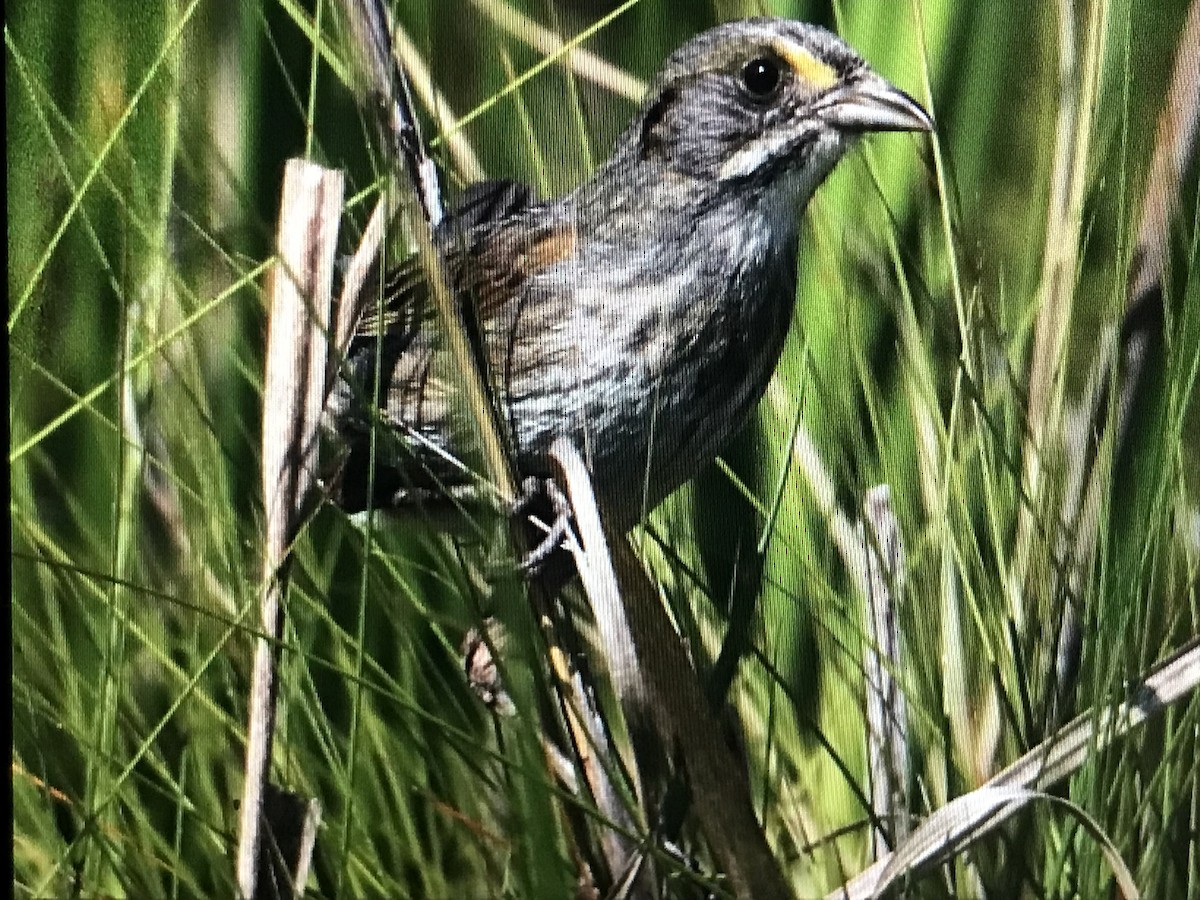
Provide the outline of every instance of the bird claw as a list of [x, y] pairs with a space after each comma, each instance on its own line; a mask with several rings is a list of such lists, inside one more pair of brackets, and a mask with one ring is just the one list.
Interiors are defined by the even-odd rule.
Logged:
[[536, 515], [545, 511], [547, 501], [554, 518], [536, 545], [521, 561], [521, 569], [527, 578], [532, 579], [539, 577], [546, 565], [560, 548], [563, 542], [570, 532], [573, 513], [568, 499], [553, 479], [529, 476], [522, 483], [522, 493], [511, 506], [511, 513], [516, 517]]

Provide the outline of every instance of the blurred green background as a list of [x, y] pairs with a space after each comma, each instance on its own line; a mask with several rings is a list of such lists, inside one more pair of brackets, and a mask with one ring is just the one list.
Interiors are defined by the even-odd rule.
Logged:
[[[769, 12], [836, 29], [879, 71], [926, 104], [938, 121], [937, 145], [912, 135], [877, 137], [835, 173], [809, 208], [801, 253], [797, 322], [755, 428], [653, 517], [644, 552], [707, 677], [733, 620], [741, 664], [728, 697], [740, 712], [761, 817], [798, 897], [829, 891], [870, 862], [863, 705], [863, 617], [844, 547], [868, 487], [886, 482], [904, 537], [907, 576], [898, 615], [906, 652], [896, 673], [908, 703], [911, 812], [920, 816], [982, 782], [1070, 717], [1057, 707], [1055, 654], [1066, 610], [1081, 622], [1067, 714], [1121, 698], [1123, 683], [1199, 632], [1200, 499], [1195, 171], [1188, 172], [1172, 234], [1180, 250], [1165, 293], [1166, 320], [1133, 443], [1099, 449], [1099, 512], [1081, 528], [1070, 516], [1092, 374], [1115, 354], [1151, 152], [1188, 5], [1183, 1], [806, 3], [423, 0], [393, 11], [437, 97], [417, 100], [450, 196], [481, 176], [522, 178], [552, 196], [585, 180], [637, 107], [630, 95], [682, 41], [720, 20]], [[267, 271], [285, 160], [303, 155], [348, 173], [342, 252], [351, 252], [381, 185], [373, 131], [356, 104], [335, 8], [309, 2], [26, 2], [6, 4], [15, 896], [230, 897], [262, 527], [258, 456]], [[364, 536], [333, 509], [321, 508], [300, 539], [287, 628], [276, 781], [322, 800], [313, 896], [563, 897], [576, 877], [563, 811], [579, 803], [553, 787], [537, 752], [537, 710], [494, 720], [463, 683], [459, 642], [489, 604], [437, 534]], [[1198, 896], [1196, 699], [1090, 761], [1062, 793], [1097, 819], [1150, 897]], [[1094, 841], [1067, 816], [1039, 808], [919, 889], [932, 896], [1108, 896], [1108, 868]], [[624, 77], [558, 58], [510, 91], [507, 86], [544, 60], [529, 21], [569, 38], [602, 23], [582, 44]], [[1037, 490], [1023, 481], [1037, 366], [1052, 370]], [[1050, 303], [1064, 309], [1056, 347], [1038, 363], [1037, 327]], [[1072, 157], [1057, 146], [1064, 98], [1073, 99]], [[1065, 289], [1048, 287], [1047, 259], [1065, 260]], [[1052, 197], [1062, 184], [1076, 205], [1057, 216]], [[709, 887], [702, 839], [686, 835]], [[1061, 10], [1074, 22], [1065, 56]], [[536, 658], [513, 663], [545, 677]]]

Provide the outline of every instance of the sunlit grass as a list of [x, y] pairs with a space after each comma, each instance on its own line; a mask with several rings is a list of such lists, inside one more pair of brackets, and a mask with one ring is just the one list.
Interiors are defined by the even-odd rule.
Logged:
[[[886, 483], [903, 538], [905, 575], [896, 608], [903, 649], [894, 676], [907, 701], [908, 808], [916, 822], [983, 782], [1071, 719], [1125, 699], [1126, 684], [1200, 632], [1200, 411], [1195, 397], [1200, 343], [1194, 179], [1180, 216], [1181, 252], [1167, 289], [1165, 333], [1132, 435], [1120, 447], [1108, 431], [1090, 464], [1099, 502], [1086, 518], [1073, 492], [1088, 375], [1117, 352], [1103, 328], [1120, 325], [1156, 121], [1187, 4], [1085, 3], [1080, 17], [1077, 156], [1057, 151], [1059, 30], [1053, 10], [1033, 5], [775, 3], [770, 11], [833, 25], [882, 72], [932, 108], [936, 137], [875, 136], [832, 177], [809, 210], [801, 255], [796, 325], [753, 434], [658, 512], [636, 539], [707, 683], [737, 710], [759, 816], [797, 896], [818, 896], [855, 875], [872, 861], [863, 671], [869, 642], [851, 553], [866, 491]], [[350, 192], [363, 191], [345, 227], [347, 252], [380, 183], [367, 127], [354, 106], [330, 9], [277, 4], [232, 18], [200, 1], [146, 17], [140, 6], [17, 4], [5, 25], [8, 96], [14, 895], [230, 896], [262, 531], [257, 454], [266, 269], [283, 159], [304, 153], [349, 172]], [[544, 646], [498, 528], [493, 547], [457, 547], [431, 531], [359, 530], [326, 505], [298, 537], [286, 628], [275, 780], [324, 806], [310, 895], [565, 897], [607, 822], [594, 800], [556, 783], [543, 751], [551, 679]], [[455, 186], [477, 174], [524, 178], [548, 195], [574, 186], [602, 157], [635, 105], [524, 43], [522, 27], [499, 28], [500, 5], [481, 1], [398, 11], [463, 144], [433, 143]], [[1055, 790], [1096, 821], [1148, 897], [1196, 896], [1199, 706], [1194, 696], [1101, 752]], [[1038, 804], [922, 883], [922, 896], [1106, 896], [1113, 878], [1099, 841], [1060, 807]], [[713, 21], [710, 11], [641, 0], [581, 43], [631, 81], [648, 79], [666, 51]], [[519, 714], [493, 717], [464, 683], [460, 641], [490, 613], [513, 633], [503, 665]], [[681, 884], [714, 876], [702, 836], [685, 827], [678, 846], [690, 859], [656, 858]], [[1059, 337], [1038, 343], [1038, 322], [1047, 307], [1047, 259], [1065, 246]], [[521, 7], [522, 14], [569, 37], [600, 20], [556, 5]], [[1033, 371], [1051, 373], [1037, 441], [1029, 417]], [[600, 703], [619, 751], [630, 753], [625, 724], [603, 684]], [[1066, 613], [1079, 616], [1079, 657], [1058, 653]], [[1056, 183], [1073, 199], [1058, 217], [1050, 209]], [[1026, 465], [1036, 443], [1042, 468], [1033, 486]]]

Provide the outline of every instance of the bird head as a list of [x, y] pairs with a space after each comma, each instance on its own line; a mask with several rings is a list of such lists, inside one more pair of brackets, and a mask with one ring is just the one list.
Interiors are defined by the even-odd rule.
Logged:
[[810, 194], [860, 134], [877, 131], [931, 131], [933, 120], [914, 99], [877, 74], [842, 40], [820, 27], [779, 18], [758, 18], [725, 23], [694, 38], [671, 54], [653, 83], [644, 104], [619, 145], [623, 153], [682, 175], [719, 185], [748, 184], [767, 186], [784, 176]]

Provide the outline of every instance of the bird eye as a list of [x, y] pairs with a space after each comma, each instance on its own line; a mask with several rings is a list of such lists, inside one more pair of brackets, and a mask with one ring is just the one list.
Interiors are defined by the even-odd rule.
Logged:
[[762, 100], [769, 98], [778, 86], [780, 81], [781, 75], [778, 63], [774, 60], [766, 57], [760, 57], [752, 60], [745, 65], [741, 73], [741, 79], [745, 88], [752, 98]]

